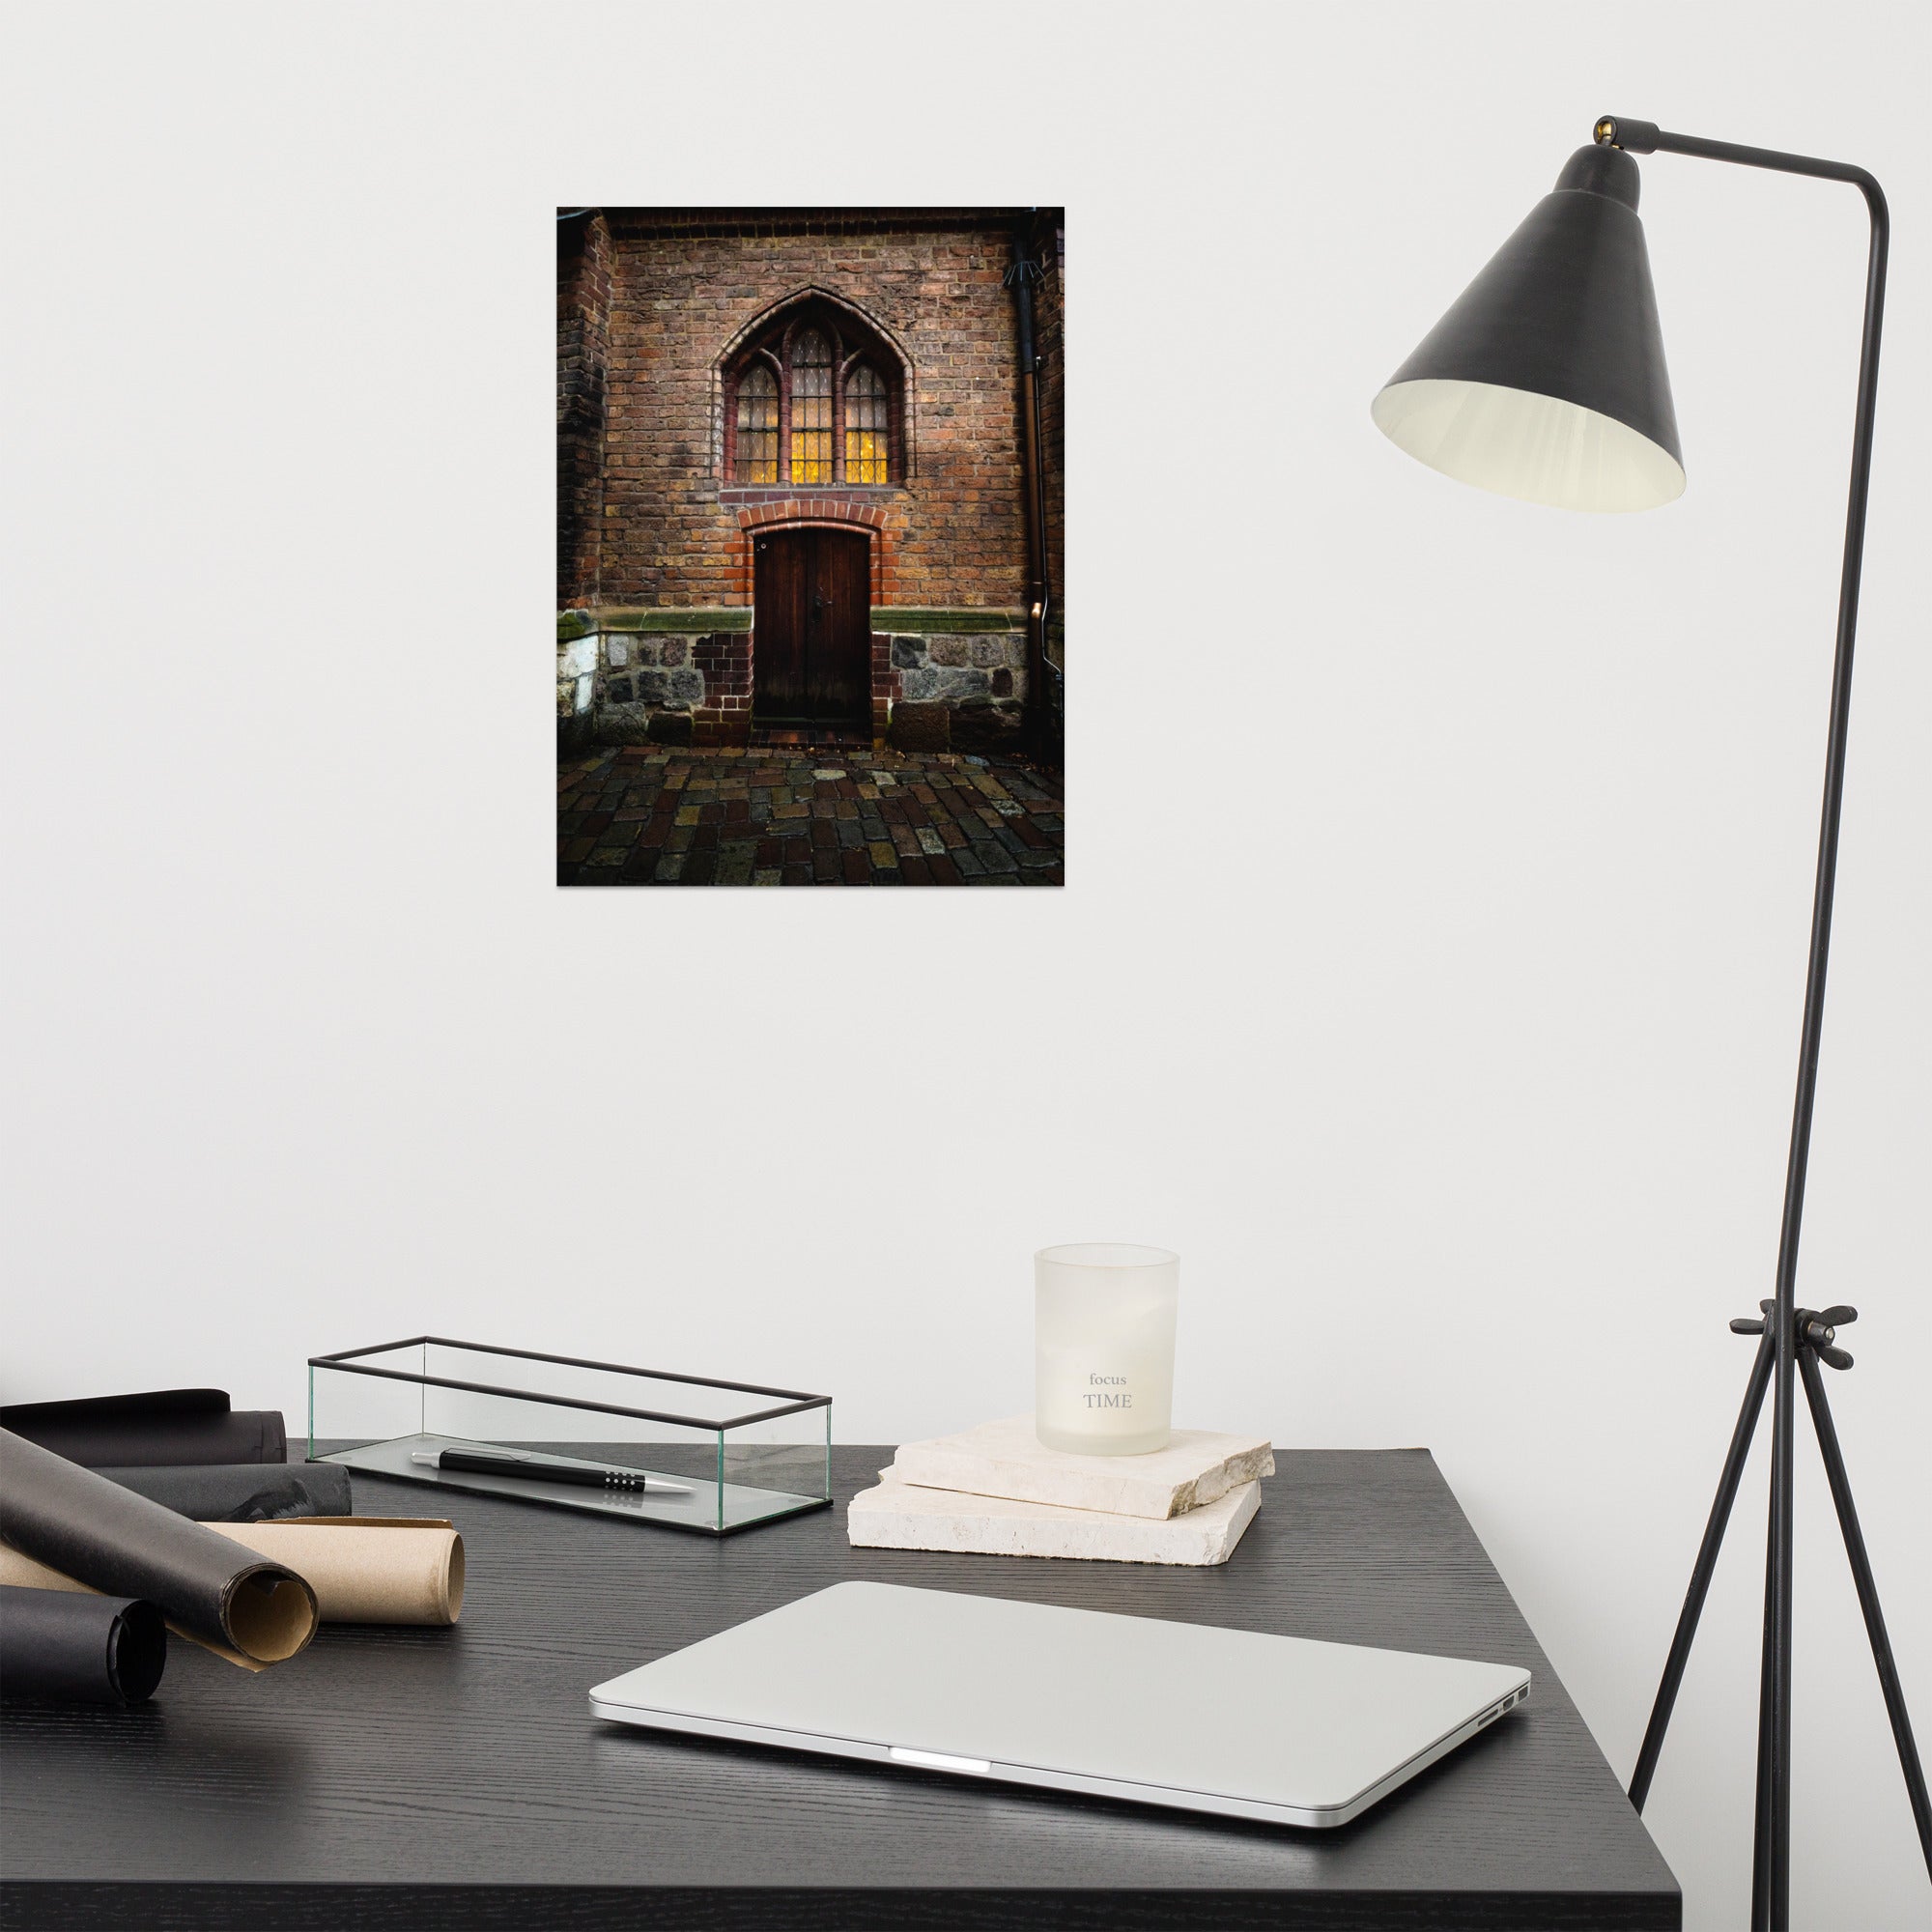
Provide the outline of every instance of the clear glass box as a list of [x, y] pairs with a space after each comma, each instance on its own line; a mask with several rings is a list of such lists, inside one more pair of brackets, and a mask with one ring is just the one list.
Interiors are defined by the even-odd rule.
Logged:
[[[426, 1336], [309, 1359], [309, 1458], [379, 1475], [719, 1536], [830, 1504], [830, 1398]], [[518, 1463], [517, 1469], [442, 1466], [464, 1460]]]

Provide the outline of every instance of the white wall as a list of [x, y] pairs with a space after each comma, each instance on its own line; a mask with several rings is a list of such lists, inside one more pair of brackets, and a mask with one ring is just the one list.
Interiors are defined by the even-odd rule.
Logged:
[[[1370, 427], [1369, 397], [1608, 111], [1866, 161], [1890, 187], [1897, 227], [1839, 905], [1802, 1293], [1865, 1309], [1834, 1396], [1907, 1684], [1932, 1735], [1925, 1414], [1932, 682], [1923, 598], [1931, 260], [1922, 8], [1625, 5], [1612, 11], [1518, 7], [979, 8], [849, 9], [807, 76], [829, 103], [868, 45], [874, 137], [800, 148], [781, 131], [796, 10], [595, 7], [71, 8], [14, 14], [1, 65], [13, 359], [6, 465], [10, 968], [6, 1393], [18, 1399], [202, 1379], [300, 1413], [305, 1356], [426, 1328], [833, 1390], [845, 1441], [944, 1431], [1027, 1403], [1031, 1249], [1095, 1235], [1170, 1242], [1185, 1256], [1180, 1412], [1297, 1444], [1430, 1444], [1621, 1775], [1628, 1773], [1750, 1354], [1723, 1326], [1770, 1289], [1802, 981], [1861, 290], [1863, 215], [1852, 191], [1662, 157], [1644, 163], [1645, 209], [1691, 485], [1652, 517], [1574, 521], [1460, 489], [1396, 454]], [[1071, 884], [1063, 895], [556, 892], [550, 883], [551, 227], [557, 203], [1065, 201], [1070, 235]], [[1923, 1924], [1928, 1893], [1825, 1495], [1802, 1454], [1795, 1919], [1807, 1929]], [[1741, 1922], [1747, 1883], [1762, 1460], [1713, 1602], [1650, 1814], [1698, 1929]], [[1149, 702], [1179, 638], [1220, 698], [1179, 726]]]

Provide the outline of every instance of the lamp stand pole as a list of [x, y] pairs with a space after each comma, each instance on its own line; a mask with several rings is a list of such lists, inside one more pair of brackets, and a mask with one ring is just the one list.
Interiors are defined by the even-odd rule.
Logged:
[[1795, 1306], [1796, 1274], [1823, 1017], [1872, 440], [1889, 240], [1889, 211], [1879, 184], [1867, 171], [1848, 164], [1672, 133], [1626, 117], [1605, 117], [1596, 125], [1596, 141], [1634, 154], [1670, 153], [1850, 184], [1861, 189], [1870, 216], [1870, 244], [1806, 988], [1774, 1300], [1762, 1303], [1763, 1321], [1731, 1323], [1763, 1338], [1631, 1787], [1632, 1802], [1642, 1809], [1765, 1392], [1773, 1394], [1773, 1444], [1754, 1847], [1752, 1932], [1788, 1932], [1791, 1816], [1791, 1713], [1793, 1578], [1793, 1464], [1796, 1382], [1803, 1378], [1860, 1596], [1928, 1870], [1932, 1872], [1932, 1811], [1817, 1363], [1849, 1368], [1851, 1359], [1833, 1345], [1835, 1326], [1856, 1317], [1848, 1307], [1816, 1312]]

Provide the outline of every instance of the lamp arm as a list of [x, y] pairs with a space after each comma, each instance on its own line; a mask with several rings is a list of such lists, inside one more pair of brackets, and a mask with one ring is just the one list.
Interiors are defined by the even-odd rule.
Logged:
[[1634, 154], [1670, 153], [1849, 184], [1861, 189], [1870, 217], [1870, 241], [1820, 834], [1799, 1069], [1776, 1277], [1776, 1350], [1770, 1562], [1759, 1748], [1757, 1858], [1752, 1924], [1783, 1929], [1789, 1921], [1793, 1446], [1795, 1437], [1795, 1280], [1822, 1029], [1873, 431], [1889, 228], [1887, 199], [1873, 175], [1852, 164], [1667, 132], [1649, 123], [1606, 115], [1595, 125], [1595, 140]]
[[1885, 199], [1876, 180], [1864, 169], [1847, 163], [1662, 130], [1654, 124], [1621, 116], [1603, 116], [1592, 132], [1598, 144], [1617, 147], [1633, 154], [1672, 153], [1780, 172], [1844, 182], [1860, 186], [1880, 224], [1885, 222]]

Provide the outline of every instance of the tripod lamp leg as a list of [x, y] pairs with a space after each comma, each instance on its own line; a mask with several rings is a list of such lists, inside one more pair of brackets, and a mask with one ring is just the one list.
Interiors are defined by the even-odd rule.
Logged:
[[1915, 1742], [1898, 1673], [1878, 1599], [1876, 1586], [1818, 1364], [1811, 1350], [1800, 1350], [1799, 1365], [1853, 1574], [1928, 1872], [1932, 1875], [1932, 1804]]
[[1772, 1373], [1775, 1350], [1774, 1339], [1767, 1330], [1759, 1348], [1709, 1518], [1629, 1789], [1630, 1801], [1640, 1813], [1645, 1804], [1681, 1684]]
[[1761, 1670], [1754, 1815], [1751, 1932], [1772, 1932], [1773, 1753], [1775, 1679], [1774, 1627], [1776, 1602], [1776, 1561], [1778, 1506], [1774, 1470], [1767, 1541], [1765, 1609]]
[[1773, 1383], [1772, 1543], [1766, 1644], [1771, 1715], [1767, 1791], [1769, 1815], [1767, 1932], [1789, 1932], [1789, 1889], [1792, 1826], [1791, 1790], [1791, 1705], [1793, 1669], [1795, 1373], [1795, 1322], [1788, 1282], [1780, 1284], [1778, 1307], [1773, 1319], [1778, 1330], [1778, 1350]]

